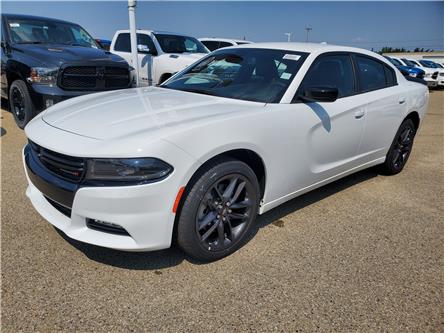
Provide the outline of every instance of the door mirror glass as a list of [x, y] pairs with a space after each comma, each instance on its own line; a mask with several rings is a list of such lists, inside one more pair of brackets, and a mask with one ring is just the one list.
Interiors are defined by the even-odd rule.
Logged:
[[302, 96], [299, 98], [305, 102], [335, 102], [338, 97], [339, 92], [337, 88], [333, 87], [308, 87], [304, 89]]
[[150, 53], [150, 50], [148, 46], [147, 45], [139, 44], [137, 45], [137, 49], [139, 53], [148, 54]]

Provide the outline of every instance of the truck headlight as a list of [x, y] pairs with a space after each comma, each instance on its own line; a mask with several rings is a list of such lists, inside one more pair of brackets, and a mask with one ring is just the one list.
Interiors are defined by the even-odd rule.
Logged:
[[168, 164], [167, 163], [155, 158], [127, 158], [123, 159], [91, 159], [87, 161], [87, 168], [86, 179], [89, 180], [116, 181], [121, 181], [138, 182], [160, 180], [167, 176], [173, 171], [173, 167]]
[[57, 81], [58, 68], [51, 68], [37, 67], [33, 67], [35, 68], [31, 68], [30, 76], [27, 80], [32, 84], [40, 84], [47, 85], [51, 86], [56, 85]]

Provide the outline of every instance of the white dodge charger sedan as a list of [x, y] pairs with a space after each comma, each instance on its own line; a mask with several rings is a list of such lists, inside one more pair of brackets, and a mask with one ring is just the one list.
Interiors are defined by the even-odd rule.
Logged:
[[140, 88], [87, 95], [57, 104], [35, 118], [25, 129], [29, 142], [23, 150], [24, 165], [29, 183], [27, 194], [36, 210], [52, 224], [73, 239], [109, 248], [131, 251], [144, 251], [168, 248], [174, 240], [189, 255], [203, 261], [216, 260], [232, 253], [243, 245], [257, 216], [295, 197], [357, 171], [378, 165], [385, 174], [396, 174], [402, 170], [410, 155], [415, 135], [425, 115], [428, 103], [428, 90], [424, 85], [409, 81], [385, 58], [367, 50], [329, 45], [301, 43], [264, 43], [221, 49], [213, 52], [171, 78], [159, 87]]

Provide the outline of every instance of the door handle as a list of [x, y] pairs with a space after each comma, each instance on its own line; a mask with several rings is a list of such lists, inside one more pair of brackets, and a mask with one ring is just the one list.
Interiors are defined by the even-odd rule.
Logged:
[[400, 98], [398, 102], [400, 103], [398, 104], [404, 104], [406, 102], [406, 98], [402, 97], [404, 98]]
[[365, 114], [365, 110], [358, 110], [360, 111], [356, 111], [354, 115], [355, 118], [358, 119], [362, 118]]

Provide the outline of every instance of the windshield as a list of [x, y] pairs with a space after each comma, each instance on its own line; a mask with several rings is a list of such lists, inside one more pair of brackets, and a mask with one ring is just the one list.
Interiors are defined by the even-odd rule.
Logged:
[[178, 35], [154, 34], [156, 38], [159, 43], [162, 50], [166, 53], [208, 53], [208, 51], [204, 45], [199, 41], [193, 37], [189, 37]]
[[421, 60], [419, 61], [424, 67], [429, 68], [438, 68], [438, 67], [435, 63], [428, 61]]
[[98, 47], [94, 39], [82, 28], [78, 25], [51, 20], [41, 19], [36, 19], [19, 18], [15, 19], [9, 19], [7, 23], [12, 43], [23, 44], [62, 44], [98, 48]]
[[247, 48], [223, 49], [214, 52], [167, 82], [162, 87], [179, 90], [230, 98], [268, 103], [278, 103], [284, 94], [306, 57], [306, 53], [278, 50]]
[[404, 58], [402, 59], [406, 65], [411, 67], [415, 67], [418, 65], [413, 62]]
[[385, 58], [387, 59], [394, 65], [398, 67], [401, 66], [403, 66], [398, 60], [388, 57]]

